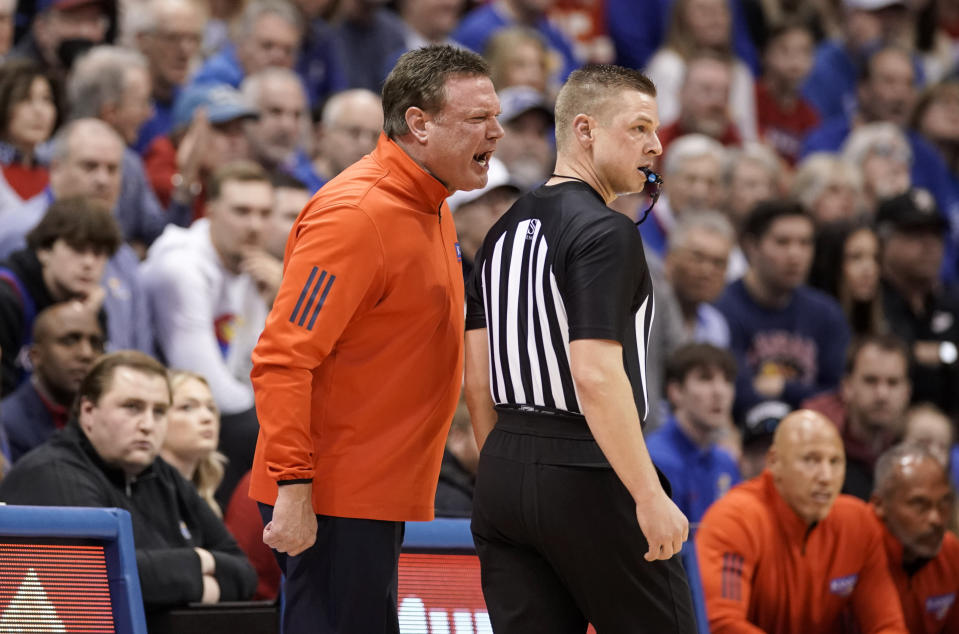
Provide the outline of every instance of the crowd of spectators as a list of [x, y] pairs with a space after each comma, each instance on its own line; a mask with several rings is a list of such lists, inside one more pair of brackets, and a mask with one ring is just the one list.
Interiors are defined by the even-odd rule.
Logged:
[[[640, 228], [655, 287], [656, 321], [646, 368], [654, 406], [646, 419], [651, 458], [670, 477], [678, 506], [706, 527], [714, 500], [739, 500], [745, 510], [774, 497], [793, 453], [809, 438], [833, 438], [811, 423], [777, 433], [778, 424], [802, 407], [832, 423], [845, 465], [838, 489], [873, 503], [879, 518], [889, 518], [897, 490], [918, 476], [880, 458], [902, 442], [939, 460], [953, 487], [959, 485], [959, 92], [959, 7], [943, 0], [487, 0], [0, 0], [0, 444], [7, 474], [0, 496], [6, 502], [110, 504], [134, 510], [142, 576], [172, 566], [196, 571], [188, 580], [146, 576], [145, 597], [150, 605], [251, 597], [253, 586], [240, 544], [261, 574], [257, 597], [276, 596], [278, 572], [257, 536], [259, 517], [244, 494], [257, 433], [249, 357], [280, 284], [287, 233], [311, 194], [373, 148], [384, 124], [378, 91], [401, 53], [428, 44], [462, 45], [487, 56], [499, 96], [503, 130], [486, 187], [449, 198], [467, 277], [484, 234], [518, 196], [546, 181], [554, 162], [553, 98], [568, 73], [587, 62], [616, 63], [644, 70], [658, 87], [663, 194]], [[476, 452], [463, 407], [453, 422], [437, 498], [438, 511], [468, 516]], [[126, 450], [97, 425], [120, 424], [109, 398], [114, 390], [146, 390], [134, 399], [158, 421]], [[99, 472], [67, 490], [48, 469], [54, 460]], [[617, 199], [614, 209], [637, 220], [649, 197], [638, 193]], [[152, 527], [158, 504], [180, 505], [182, 523]], [[737, 482], [766, 477], [735, 497], [723, 497]], [[707, 550], [719, 543], [727, 520], [703, 538]], [[146, 469], [153, 475], [142, 493], [130, 493]], [[110, 461], [118, 450], [142, 454], [135, 460]], [[740, 508], [722, 508], [714, 514], [735, 518]], [[48, 493], [16, 483], [44, 482]], [[738, 619], [720, 600], [721, 618]]]

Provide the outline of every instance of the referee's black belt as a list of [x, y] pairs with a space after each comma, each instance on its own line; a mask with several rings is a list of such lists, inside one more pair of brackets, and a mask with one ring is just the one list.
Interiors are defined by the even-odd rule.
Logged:
[[563, 411], [527, 406], [497, 405], [496, 409], [498, 416], [496, 428], [514, 433], [537, 436], [583, 440], [594, 440], [584, 416]]

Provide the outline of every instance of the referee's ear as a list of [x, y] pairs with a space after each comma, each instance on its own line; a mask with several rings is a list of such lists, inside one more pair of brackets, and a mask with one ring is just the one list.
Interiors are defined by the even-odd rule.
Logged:
[[593, 120], [588, 114], [580, 113], [575, 116], [573, 120], [572, 125], [574, 136], [579, 144], [585, 148], [591, 147], [593, 140]]

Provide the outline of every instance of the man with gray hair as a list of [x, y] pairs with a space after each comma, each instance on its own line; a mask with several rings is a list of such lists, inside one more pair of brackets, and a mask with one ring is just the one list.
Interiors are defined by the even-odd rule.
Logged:
[[[116, 212], [121, 186], [121, 165], [125, 150], [123, 140], [113, 128], [101, 119], [85, 118], [72, 121], [62, 128], [55, 138], [50, 170], [50, 201], [65, 198], [88, 198]], [[139, 257], [125, 242], [107, 262], [101, 283], [106, 293], [103, 304], [108, 317], [107, 339], [111, 350], [132, 348], [148, 352], [153, 351], [152, 326], [136, 274]], [[35, 218], [26, 219], [15, 227], [0, 226], [0, 258], [24, 246], [27, 233], [41, 220], [48, 208], [44, 207], [35, 211]]]
[[670, 234], [665, 262], [667, 276], [672, 286], [682, 313], [684, 331], [692, 342], [709, 343], [721, 348], [728, 347], [730, 340], [729, 327], [724, 316], [711, 304], [719, 298], [724, 288], [726, 272], [731, 251], [736, 242], [734, 230], [724, 215], [714, 211], [704, 211], [684, 215]]
[[[384, 85], [385, 131], [374, 150], [318, 192], [297, 219], [287, 243], [284, 275], [272, 311], [254, 349], [252, 379], [259, 430], [250, 488], [264, 521], [263, 541], [274, 550], [285, 576], [284, 632], [330, 634], [341, 632], [399, 633], [397, 609], [397, 569], [405, 520], [431, 520], [444, 443], [461, 389], [464, 301], [458, 246], [446, 198], [455, 191], [477, 189], [486, 185], [489, 160], [503, 131], [496, 118], [500, 108], [485, 61], [473, 53], [449, 47], [428, 47], [405, 54]], [[379, 377], [376, 390], [366, 390], [371, 376]]]
[[216, 54], [207, 59], [194, 76], [191, 83], [197, 84], [222, 83], [239, 88], [244, 78], [270, 67], [293, 69], [303, 36], [302, 19], [297, 9], [286, 0], [255, 0], [247, 5], [240, 17], [234, 38]]
[[689, 134], [675, 140], [662, 163], [663, 195], [647, 220], [639, 226], [645, 248], [662, 257], [665, 252], [669, 233], [683, 214], [690, 211], [719, 210], [726, 198], [725, 181], [723, 177], [726, 161], [726, 150], [719, 142], [703, 134]]
[[142, 127], [133, 149], [144, 155], [155, 137], [170, 134], [173, 124], [173, 103], [199, 53], [206, 16], [204, 4], [194, 0], [149, 0], [133, 11], [128, 11], [128, 32], [137, 47], [147, 60], [152, 82], [152, 95], [153, 115]]
[[953, 521], [955, 495], [950, 486], [945, 466], [924, 446], [913, 444], [900, 444], [891, 448], [878, 459], [875, 472], [875, 487], [871, 502], [876, 515], [883, 524], [883, 539], [890, 573], [898, 592], [908, 631], [914, 634], [942, 634], [959, 631], [959, 564], [959, 539], [946, 529]]
[[324, 180], [329, 180], [373, 150], [383, 127], [382, 103], [379, 95], [366, 89], [359, 88], [339, 92], [330, 97], [323, 108], [321, 119], [316, 125], [316, 156], [313, 162], [314, 169]]
[[326, 182], [316, 174], [303, 145], [310, 137], [310, 125], [307, 99], [303, 84], [299, 76], [290, 69], [269, 67], [247, 77], [241, 85], [241, 91], [246, 101], [259, 111], [259, 117], [247, 123], [245, 129], [254, 159], [269, 171], [277, 171], [289, 174], [304, 183], [312, 194]]
[[[153, 114], [150, 103], [151, 81], [147, 61], [140, 53], [119, 47], [101, 46], [93, 49], [77, 62], [67, 87], [72, 118], [97, 118], [109, 124], [121, 137], [125, 146], [135, 143], [141, 126]], [[188, 223], [189, 218], [169, 216], [161, 206], [149, 184], [142, 161], [134, 151], [126, 147], [123, 152], [121, 187], [114, 211], [126, 240], [146, 247], [160, 234], [167, 223], [173, 221], [181, 225]]]
[[[913, 158], [909, 167], [913, 186], [926, 188], [934, 196], [939, 207], [948, 218], [959, 219], [959, 196], [955, 195], [959, 181], [950, 171], [938, 151], [915, 130], [908, 127], [908, 120], [917, 97], [916, 68], [910, 52], [897, 46], [885, 46], [871, 55], [863, 65], [857, 86], [857, 108], [854, 114], [840, 114], [824, 121], [821, 126], [807, 135], [801, 152], [803, 156], [816, 151], [837, 151], [851, 134], [863, 125], [883, 122], [895, 126], [906, 136]], [[956, 266], [948, 269], [947, 281], [956, 279]], [[951, 242], [958, 242], [954, 236]]]

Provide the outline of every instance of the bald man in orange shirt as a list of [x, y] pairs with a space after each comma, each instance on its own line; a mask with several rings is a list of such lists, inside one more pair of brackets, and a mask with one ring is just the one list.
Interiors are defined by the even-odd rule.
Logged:
[[713, 633], [837, 634], [846, 631], [845, 616], [851, 613], [862, 634], [907, 634], [896, 591], [888, 571], [880, 527], [867, 504], [853, 497], [840, 494], [845, 468], [843, 445], [834, 425], [816, 411], [800, 410], [787, 415], [778, 426], [763, 474], [729, 491], [708, 510], [695, 537], [710, 628]]

